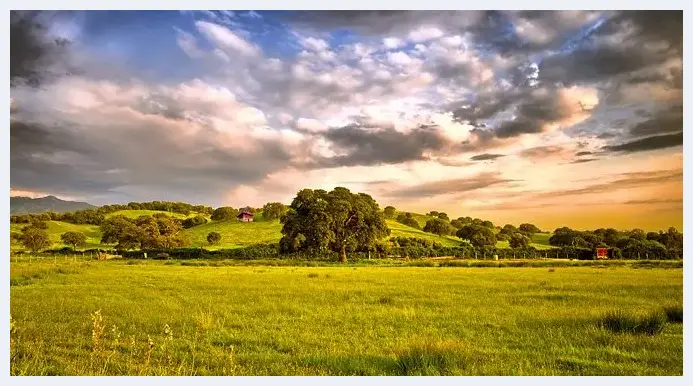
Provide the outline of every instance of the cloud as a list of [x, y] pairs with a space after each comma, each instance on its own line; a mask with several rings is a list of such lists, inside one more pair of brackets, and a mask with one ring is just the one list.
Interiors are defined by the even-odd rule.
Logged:
[[205, 55], [204, 50], [200, 49], [194, 36], [191, 34], [176, 28], [177, 34], [177, 41], [178, 45], [181, 49], [187, 55], [191, 58], [196, 59], [203, 57]]
[[325, 167], [393, 164], [428, 159], [433, 155], [444, 155], [452, 153], [455, 149], [455, 144], [451, 141], [436, 127], [421, 127], [415, 128], [406, 133], [397, 131], [391, 128], [381, 129], [370, 129], [355, 125], [349, 125], [343, 127], [330, 129], [322, 135], [339, 154], [333, 157], [319, 159], [318, 164]]
[[[63, 98], [57, 100], [46, 94], [52, 108], [42, 103], [31, 106], [13, 118], [10, 128], [12, 173], [11, 184], [13, 188], [31, 191], [46, 191], [69, 196], [97, 196], [106, 194], [124, 201], [136, 195], [140, 199], [200, 199], [222, 195], [230, 184], [259, 182], [266, 174], [299, 162], [304, 152], [311, 150], [300, 135], [287, 131], [263, 130], [264, 122], [254, 109], [237, 101], [229, 91], [199, 82], [172, 87], [150, 86], [139, 84], [121, 85], [64, 80], [54, 92]], [[55, 104], [62, 99], [63, 105]]]
[[481, 154], [471, 157], [470, 160], [475, 161], [495, 160], [496, 159], [505, 156], [502, 154], [494, 154], [484, 153], [486, 154]]
[[660, 111], [649, 119], [636, 124], [629, 129], [629, 134], [634, 137], [638, 137], [652, 135], [683, 131], [683, 104], [677, 104]]
[[393, 187], [384, 194], [391, 198], [398, 198], [429, 197], [450, 194], [459, 194], [484, 189], [496, 185], [503, 185], [515, 181], [509, 179], [501, 178], [498, 174], [492, 173], [480, 173], [480, 174], [466, 178], [442, 180], [441, 181], [427, 182], [416, 185], [401, 187]]
[[679, 146], [683, 145], [683, 132], [678, 132], [678, 133], [662, 135], [652, 136], [623, 143], [617, 145], [605, 146], [604, 150], [612, 152], [631, 153], [655, 150]]
[[565, 157], [571, 153], [569, 149], [559, 146], [540, 146], [522, 150], [518, 153], [521, 157], [539, 161], [549, 158], [560, 158]]
[[223, 49], [227, 50], [231, 53], [237, 54], [248, 57], [254, 57], [261, 54], [261, 49], [254, 44], [249, 42], [238, 34], [223, 26], [214, 23], [203, 21], [197, 21], [195, 24], [198, 30], [207, 38]]
[[618, 190], [627, 189], [633, 189], [645, 186], [651, 186], [674, 181], [682, 181], [683, 173], [683, 169], [673, 169], [671, 170], [663, 170], [643, 172], [635, 172], [623, 173], [616, 175], [614, 179], [608, 182], [593, 184], [577, 189], [573, 189], [549, 191], [537, 194], [534, 198], [553, 198], [605, 193], [610, 193]]

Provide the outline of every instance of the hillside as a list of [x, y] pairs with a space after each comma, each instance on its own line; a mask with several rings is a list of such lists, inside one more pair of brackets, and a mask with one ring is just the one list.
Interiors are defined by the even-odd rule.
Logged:
[[[261, 243], [276, 243], [280, 241], [282, 224], [277, 220], [271, 221], [263, 220], [261, 212], [257, 212], [255, 222], [245, 223], [233, 220], [219, 221], [211, 221], [205, 224], [182, 230], [191, 242], [193, 247], [204, 247], [210, 249], [217, 249], [236, 248]], [[54, 249], [65, 246], [60, 242], [60, 234], [70, 231], [84, 232], [88, 239], [87, 248], [111, 248], [112, 246], [100, 244], [101, 233], [98, 226], [90, 225], [77, 225], [59, 221], [48, 221], [48, 230]], [[460, 239], [454, 236], [446, 236], [442, 237], [413, 228], [389, 219], [386, 222], [391, 231], [391, 237], [410, 237], [424, 239], [447, 246], [457, 246], [466, 241]], [[140, 216], [149, 216], [159, 213], [182, 219], [189, 217], [182, 214], [169, 212], [149, 210], [122, 210], [108, 214], [106, 218], [121, 215], [131, 218], [136, 218]], [[533, 237], [533, 246], [538, 249], [547, 249], [554, 248], [548, 245], [549, 234], [538, 234]], [[210, 246], [206, 239], [209, 232], [217, 232], [221, 234], [222, 240], [218, 246]], [[412, 214], [423, 228], [426, 221], [432, 217], [419, 214]], [[11, 224], [11, 232], [19, 232], [27, 224]], [[11, 250], [23, 250], [22, 246], [13, 241], [11, 245]], [[499, 241], [497, 247], [509, 248], [508, 241]], [[189, 215], [196, 216], [196, 212]]]
[[[59, 248], [64, 247], [60, 239], [61, 234], [71, 231], [82, 232], [87, 236], [87, 244], [85, 249], [98, 248], [111, 248], [111, 246], [100, 244], [101, 234], [99, 226], [93, 225], [79, 225], [58, 221], [47, 221], [48, 228], [47, 231], [52, 242], [53, 243], [52, 248]], [[10, 232], [20, 232], [23, 227], [27, 226], [27, 224], [10, 224]], [[25, 249], [22, 245], [11, 239], [10, 249], [19, 251]]]
[[96, 207], [88, 203], [62, 200], [53, 196], [48, 196], [39, 198], [19, 197], [10, 197], [10, 215], [29, 214], [36, 214], [51, 211], [60, 213], [88, 209]]

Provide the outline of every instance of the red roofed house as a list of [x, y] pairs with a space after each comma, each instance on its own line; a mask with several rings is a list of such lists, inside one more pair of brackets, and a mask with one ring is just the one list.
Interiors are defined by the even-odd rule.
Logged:
[[253, 220], [253, 216], [254, 216], [250, 208], [246, 207], [241, 209], [239, 214], [237, 216], [237, 220], [244, 222], [252, 222]]

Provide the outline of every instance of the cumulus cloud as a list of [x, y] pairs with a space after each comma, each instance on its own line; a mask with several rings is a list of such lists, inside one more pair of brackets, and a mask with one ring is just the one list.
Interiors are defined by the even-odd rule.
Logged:
[[[279, 198], [295, 187], [275, 183], [289, 173], [324, 173], [314, 179], [339, 184], [344, 169], [358, 169], [363, 176], [424, 165], [408, 186], [391, 185], [380, 195], [399, 198], [498, 188], [510, 183], [510, 177], [495, 175], [470, 176], [468, 183], [440, 175], [432, 181], [426, 172], [434, 167], [451, 168], [448, 173], [489, 168], [492, 162], [510, 173], [523, 173], [519, 168], [531, 163], [579, 168], [578, 164], [682, 144], [682, 72], [680, 12], [663, 13], [651, 18], [638, 12], [362, 11], [306, 12], [281, 14], [282, 25], [250, 13], [194, 12], [191, 30], [171, 29], [172, 41], [189, 59], [170, 81], [139, 79], [122, 63], [84, 66], [90, 70], [39, 91], [13, 89], [11, 109], [12, 186], [17, 189], [74, 195], [76, 191], [113, 197], [161, 198], [167, 195], [209, 195], [242, 199], [270, 191]], [[357, 33], [347, 39], [328, 32], [343, 27]]]

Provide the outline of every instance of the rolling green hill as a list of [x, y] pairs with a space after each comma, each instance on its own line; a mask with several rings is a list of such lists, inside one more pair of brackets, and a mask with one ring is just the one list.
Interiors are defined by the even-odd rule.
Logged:
[[[236, 248], [259, 243], [277, 243], [281, 237], [281, 223], [277, 220], [269, 221], [263, 220], [261, 212], [256, 215], [256, 222], [246, 223], [233, 220], [219, 221], [212, 221], [183, 231], [191, 241], [193, 247], [202, 247], [214, 249]], [[90, 225], [78, 225], [57, 221], [48, 221], [48, 231], [53, 244], [52, 248], [59, 248], [64, 246], [60, 241], [60, 234], [70, 231], [84, 232], [88, 239], [86, 248], [111, 248], [112, 246], [100, 244], [101, 233], [98, 226]], [[439, 243], [445, 246], [456, 246], [466, 242], [454, 236], [441, 237], [399, 223], [394, 220], [387, 219], [386, 222], [391, 231], [391, 237], [410, 237], [424, 239]], [[143, 210], [125, 210], [112, 213], [106, 216], [123, 215], [130, 218], [161, 213], [182, 219], [187, 217], [181, 214], [161, 211]], [[554, 248], [548, 245], [549, 234], [534, 234], [532, 246], [540, 250]], [[217, 232], [221, 234], [222, 240], [218, 246], [210, 246], [205, 239], [210, 232]], [[419, 214], [412, 214], [422, 227], [431, 217]], [[19, 232], [27, 224], [11, 224], [11, 232]], [[22, 246], [12, 240], [11, 250], [23, 250]], [[496, 246], [506, 248], [510, 246], [507, 241], [499, 241]], [[197, 215], [193, 213], [189, 216]]]
[[[65, 246], [60, 239], [61, 234], [72, 231], [84, 233], [87, 237], [87, 244], [85, 249], [98, 248], [110, 248], [111, 246], [100, 244], [101, 234], [99, 226], [93, 225], [79, 225], [58, 221], [47, 221], [48, 228], [47, 231], [51, 240], [53, 243], [52, 248], [60, 248]], [[27, 226], [27, 224], [10, 224], [10, 232], [20, 232], [23, 227]], [[11, 240], [10, 249], [18, 251], [25, 249], [22, 245], [13, 240]]]
[[[211, 249], [232, 248], [261, 243], [269, 243], [278, 242], [281, 237], [281, 224], [278, 220], [272, 221], [240, 222], [235, 220], [228, 220], [224, 221], [213, 221], [184, 230], [184, 232], [192, 242], [195, 247], [203, 246]], [[207, 236], [211, 232], [216, 232], [220, 233], [222, 238], [221, 244], [213, 248], [209, 246], [206, 240]]]

